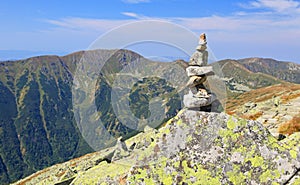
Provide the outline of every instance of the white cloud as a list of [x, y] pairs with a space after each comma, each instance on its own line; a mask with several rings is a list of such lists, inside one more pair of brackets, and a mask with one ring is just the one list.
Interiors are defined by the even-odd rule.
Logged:
[[287, 20], [289, 21], [281, 20], [276, 20], [276, 21], [266, 18], [268, 17], [263, 17], [257, 18], [259, 17], [243, 16], [230, 16], [226, 17], [214, 16], [210, 16], [212, 17], [194, 18], [175, 18], [173, 21], [185, 26], [190, 29], [197, 31], [198, 30], [224, 31], [232, 31], [236, 32], [241, 31], [249, 31], [247, 32], [264, 29], [265, 31], [270, 29], [274, 29], [274, 27], [278, 27], [279, 28], [282, 26], [294, 26], [296, 21], [297, 20]]
[[122, 0], [122, 2], [132, 4], [145, 3], [147, 3], [151, 1], [149, 0]]
[[148, 19], [148, 17], [141, 15], [135, 14], [137, 13], [129, 12], [122, 12], [121, 14], [125, 15], [126, 16], [138, 19]]
[[[112, 20], [104, 19], [88, 19], [77, 17], [71, 17], [54, 20], [47, 20], [45, 21], [55, 26], [46, 31], [48, 35], [59, 35], [60, 31], [70, 39], [74, 37], [74, 42], [85, 37], [92, 39], [97, 37], [112, 29], [131, 22], [135, 20], [160, 20], [167, 21], [178, 24], [198, 34], [206, 32], [210, 43], [220, 50], [215, 54], [223, 53], [222, 58], [227, 55], [229, 56], [238, 53], [246, 56], [247, 53], [253, 53], [247, 55], [248, 57], [255, 56], [266, 53], [266, 56], [273, 57], [279, 59], [285, 56], [296, 56], [300, 59], [300, 55], [294, 52], [293, 54], [288, 52], [300, 47], [300, 14], [290, 12], [298, 11], [299, 3], [295, 1], [272, 0], [258, 0], [254, 1], [249, 1], [248, 5], [251, 5], [251, 11], [242, 8], [240, 12], [233, 12], [232, 14], [225, 16], [188, 17], [149, 17], [132, 12], [120, 12], [129, 18], [125, 19]], [[286, 52], [282, 52], [279, 48], [283, 48]], [[285, 15], [280, 11], [285, 11]], [[255, 55], [254, 53], [260, 53]]]
[[185, 17], [178, 18], [174, 18], [173, 20], [178, 23], [185, 26], [190, 29], [195, 30], [235, 30], [243, 26], [242, 22], [239, 20], [233, 17], [224, 17], [216, 16], [212, 16], [210, 17], [190, 18], [183, 18]]
[[297, 12], [300, 13], [300, 2], [292, 0], [255, 0], [257, 1], [252, 1], [248, 3], [250, 4], [243, 4], [242, 7], [247, 8], [268, 9], [269, 9], [279, 13], [293, 13]]
[[64, 18], [56, 20], [46, 20], [46, 22], [56, 26], [56, 29], [60, 29], [58, 28], [64, 29], [68, 29], [74, 31], [90, 30], [91, 31], [107, 31], [114, 28], [127, 23], [131, 21], [129, 20], [117, 20], [97, 19], [90, 19], [75, 17], [70, 17], [68, 18]]
[[[90, 19], [85, 19], [76, 17], [72, 17], [55, 20], [46, 20], [47, 22], [56, 26], [55, 29], [73, 30], [71, 31], [99, 32], [99, 35], [109, 30], [124, 24], [132, 22], [132, 18], [139, 20], [147, 20], [152, 19], [173, 22], [199, 33], [205, 31], [218, 33], [222, 33], [222, 37], [226, 37], [225, 33], [226, 33], [236, 40], [245, 40], [245, 38], [257, 40], [259, 39], [266, 40], [266, 38], [274, 38], [276, 33], [280, 32], [282, 33], [287, 32], [291, 33], [292, 30], [298, 33], [300, 30], [300, 16], [288, 17], [289, 18], [277, 16], [266, 12], [255, 13], [241, 12], [227, 16], [221, 16], [193, 17], [194, 18], [186, 17], [180, 17], [158, 18], [148, 17], [132, 12], [123, 12], [120, 13], [130, 18], [123, 20]], [[258, 36], [257, 33], [261, 33], [262, 37]], [[291, 37], [291, 35], [287, 35], [284, 37]], [[266, 1], [268, 0], [260, 0], [259, 2]], [[237, 38], [240, 36], [244, 38]]]

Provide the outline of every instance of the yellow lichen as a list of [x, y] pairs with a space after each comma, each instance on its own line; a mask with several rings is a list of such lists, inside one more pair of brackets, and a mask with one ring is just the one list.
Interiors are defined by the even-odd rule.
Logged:
[[296, 178], [298, 179], [294, 180], [293, 185], [299, 185], [300, 183], [300, 178]]
[[257, 167], [262, 166], [264, 162], [264, 159], [263, 158], [259, 156], [255, 156], [254, 158], [248, 159], [251, 161], [252, 165], [252, 166]]
[[276, 182], [272, 182], [272, 185], [280, 185], [280, 184]]
[[227, 129], [220, 129], [218, 134], [222, 137], [227, 137], [232, 135], [233, 133], [233, 132]]
[[239, 125], [242, 126], [246, 126], [247, 122], [245, 119], [240, 119], [238, 122]]
[[239, 172], [235, 172], [231, 171], [229, 172], [227, 172], [227, 174], [229, 178], [229, 179], [232, 183], [236, 185], [245, 184], [245, 181], [246, 177], [243, 173]]
[[232, 118], [230, 118], [227, 123], [227, 128], [231, 129], [232, 131], [236, 126], [236, 122], [233, 121]]
[[259, 178], [261, 183], [265, 183], [269, 181], [271, 181], [275, 179], [278, 179], [280, 176], [280, 174], [278, 170], [273, 171], [267, 170], [262, 174], [261, 174]]
[[269, 170], [265, 171], [261, 176], [260, 174], [259, 180], [260, 178], [260, 182], [264, 183], [272, 179], [273, 176], [272, 175], [270, 171], [271, 170]]
[[197, 177], [197, 184], [213, 185], [221, 185], [220, 181], [219, 181], [218, 177], [213, 177], [211, 176], [211, 172], [208, 171], [204, 169], [198, 169], [200, 170], [196, 173]]
[[296, 159], [297, 157], [297, 152], [294, 150], [290, 150], [290, 154], [293, 159]]

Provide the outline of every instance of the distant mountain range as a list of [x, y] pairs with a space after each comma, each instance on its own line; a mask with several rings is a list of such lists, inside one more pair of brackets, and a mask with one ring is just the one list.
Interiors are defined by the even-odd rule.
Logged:
[[[116, 110], [122, 111], [124, 107], [114, 107], [111, 101], [111, 95], [114, 88], [114, 80], [119, 79], [125, 82], [135, 81], [133, 87], [122, 86], [119, 92], [124, 92], [126, 98], [117, 101], [130, 103], [127, 109], [122, 115], [126, 115], [126, 111], [130, 111], [141, 120], [153, 116], [149, 110], [151, 100], [159, 96], [165, 106], [162, 110], [164, 116], [160, 122], [152, 127], [158, 126], [177, 114], [182, 107], [180, 97], [180, 93], [185, 91], [184, 87], [179, 87], [170, 84], [166, 79], [171, 78], [179, 84], [184, 84], [184, 75], [175, 70], [184, 70], [188, 63], [182, 61], [176, 61], [172, 63], [150, 61], [135, 53], [127, 50], [112, 51], [108, 50], [77, 52], [62, 57], [54, 56], [41, 56], [15, 61], [0, 62], [0, 183], [5, 184], [15, 181], [45, 167], [71, 159], [93, 151], [82, 135], [82, 128], [78, 128], [72, 102], [72, 87], [77, 68], [85, 54], [98, 59], [109, 54], [109, 58], [96, 78], [96, 88], [87, 90], [93, 91], [99, 119], [104, 123], [103, 127], [113, 136], [127, 138], [139, 132], [125, 124], [127, 118], [121, 118], [122, 122], [115, 113]], [[289, 82], [300, 83], [300, 65], [292, 63], [281, 62], [270, 59], [249, 58], [241, 60], [223, 60], [214, 64], [222, 70], [223, 75], [220, 79], [225, 80], [229, 98], [248, 91], [277, 84], [284, 84]], [[140, 74], [143, 70], [149, 73], [161, 74], [161, 77], [140, 77], [125, 73], [123, 69], [138, 61], [142, 65], [133, 69], [132, 74]], [[116, 141], [114, 140], [102, 147], [114, 145]], [[90, 107], [84, 107], [91, 117], [93, 113], [88, 111]], [[173, 68], [169, 66], [179, 66], [179, 68]], [[121, 71], [123, 76], [119, 78]]]
[[66, 52], [59, 52], [55, 51], [51, 52], [47, 51], [36, 51], [18, 50], [0, 50], [0, 62], [6, 61], [9, 60], [20, 60], [32, 57], [44, 55], [64, 55], [68, 53]]
[[300, 65], [295, 63], [277, 61], [272, 59], [254, 58], [246, 58], [248, 59], [234, 60], [223, 60], [218, 62], [222, 71], [224, 75], [224, 81], [226, 82], [229, 92], [229, 93], [238, 94], [252, 90], [276, 84], [289, 82], [294, 83], [300, 83]]
[[285, 62], [277, 61], [273, 59], [252, 58], [250, 58], [246, 59], [238, 60], [239, 63], [249, 70], [255, 73], [259, 73], [258, 72], [271, 75], [279, 79], [294, 83], [300, 83], [300, 65], [295, 63], [289, 62]]

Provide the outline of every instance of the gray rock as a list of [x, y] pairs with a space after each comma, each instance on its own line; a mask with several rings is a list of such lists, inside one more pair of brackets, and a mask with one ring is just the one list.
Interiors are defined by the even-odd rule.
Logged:
[[202, 45], [198, 45], [196, 48], [196, 50], [202, 52], [200, 51], [205, 51], [207, 48], [208, 47], [204, 44], [200, 44]]
[[206, 66], [208, 62], [208, 52], [206, 51], [201, 51], [197, 50], [191, 57], [190, 60], [189, 65], [193, 66], [197, 65], [195, 66]]
[[195, 87], [196, 86], [204, 83], [207, 79], [207, 78], [206, 76], [202, 77], [198, 76], [193, 76], [191, 77], [190, 78], [188, 82], [187, 81], [187, 86], [191, 88], [191, 87]]
[[197, 108], [204, 107], [209, 105], [214, 101], [216, 100], [216, 96], [212, 94], [208, 94], [209, 98], [200, 98], [194, 97], [193, 93], [190, 90], [189, 94], [185, 95], [184, 94], [183, 101], [183, 102], [186, 108]]
[[119, 137], [116, 144], [115, 149], [115, 151], [112, 158], [112, 161], [115, 161], [121, 158], [125, 157], [129, 155], [129, 152], [127, 147], [124, 141], [122, 141], [122, 137]]
[[186, 69], [187, 74], [189, 77], [194, 76], [198, 76], [205, 75], [207, 76], [214, 75], [213, 69], [212, 66], [206, 66], [202, 67], [194, 66], [190, 66], [187, 68]]

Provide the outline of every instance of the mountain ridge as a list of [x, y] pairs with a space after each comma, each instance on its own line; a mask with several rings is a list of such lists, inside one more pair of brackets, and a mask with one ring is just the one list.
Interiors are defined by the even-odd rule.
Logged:
[[241, 59], [237, 61], [242, 64], [248, 69], [254, 72], [261, 72], [272, 75], [273, 76], [283, 80], [295, 83], [300, 83], [300, 64], [298, 64], [291, 62], [283, 62], [268, 58], [250, 58], [246, 59]]
[[[0, 101], [0, 115], [4, 115], [0, 121], [0, 142], [2, 143], [0, 149], [0, 172], [1, 184], [5, 184], [19, 179], [45, 167], [74, 158], [93, 151], [82, 136], [75, 119], [72, 104], [72, 88], [75, 72], [78, 64], [82, 58], [82, 54], [90, 54], [95, 57], [99, 51], [89, 51], [85, 52], [78, 52], [61, 57], [55, 56], [40, 56], [17, 61], [0, 62], [0, 88], [1, 92]], [[103, 113], [99, 115], [104, 122], [108, 132], [116, 137], [131, 133], [133, 130], [118, 121], [110, 101], [111, 88], [108, 81], [115, 77], [107, 75], [99, 77], [95, 91], [97, 110]], [[133, 61], [142, 56], [127, 50], [106, 50], [101, 53], [108, 53], [113, 66], [107, 65], [103, 67], [103, 74], [115, 73], [123, 68], [121, 66]], [[152, 79], [152, 85], [160, 83], [158, 95], [162, 95], [167, 93], [162, 89], [168, 89], [168, 93], [174, 94], [164, 98], [168, 106], [165, 110], [167, 115], [165, 119], [174, 115], [181, 105], [178, 104], [179, 98], [176, 94], [174, 88], [168, 85], [166, 81], [161, 81], [158, 79]], [[145, 88], [143, 91], [131, 92], [136, 94], [132, 98], [139, 98], [146, 94], [149, 98], [155, 94], [155, 92], [147, 92]], [[148, 104], [148, 99], [142, 99], [138, 108], [144, 111]], [[147, 81], [143, 80], [136, 83], [138, 90], [138, 86], [143, 86]], [[138, 114], [141, 116], [147, 116], [148, 110]], [[159, 64], [156, 68], [162, 67]], [[171, 107], [169, 104], [176, 105]], [[9, 139], [10, 142], [5, 142]]]

